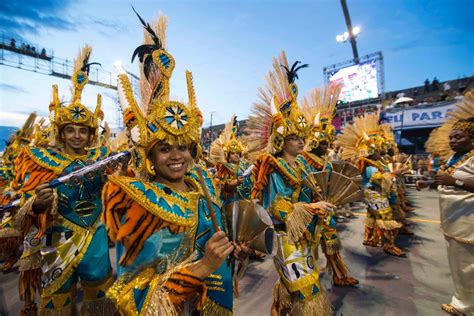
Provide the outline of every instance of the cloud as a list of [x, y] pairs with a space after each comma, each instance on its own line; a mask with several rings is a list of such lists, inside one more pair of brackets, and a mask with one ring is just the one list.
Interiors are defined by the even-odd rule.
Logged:
[[6, 90], [12, 92], [23, 93], [27, 94], [28, 92], [28, 91], [19, 86], [15, 85], [13, 85], [5, 83], [0, 83], [0, 90]]
[[75, 25], [71, 20], [62, 15], [67, 9], [72, 2], [71, 0], [44, 0], [40, 1], [30, 0], [25, 0], [21, 1], [0, 1], [0, 22], [6, 32], [14, 33], [12, 35], [25, 36], [31, 34], [35, 35], [39, 34], [42, 29], [48, 28], [68, 30], [75, 30]]
[[74, 31], [78, 29], [78, 25], [94, 25], [98, 27], [100, 32], [107, 35], [107, 31], [119, 32], [125, 30], [125, 26], [121, 24], [118, 20], [113, 20], [101, 19], [89, 16], [85, 17], [83, 16], [77, 17], [77, 15], [72, 16], [68, 12], [73, 2], [72, 0], [25, 0], [21, 1], [0, 1], [0, 24], [7, 35], [17, 37], [21, 39], [28, 38], [28, 35], [39, 35], [43, 30], [52, 29], [67, 31]]
[[21, 127], [25, 122], [29, 115], [30, 114], [26, 114], [17, 112], [8, 112], [0, 111], [0, 126], [6, 126]]

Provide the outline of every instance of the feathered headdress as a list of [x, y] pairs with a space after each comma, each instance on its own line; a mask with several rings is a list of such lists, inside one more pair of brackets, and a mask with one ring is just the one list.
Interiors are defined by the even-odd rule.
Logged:
[[299, 61], [295, 62], [290, 69], [285, 52], [283, 51], [279, 58], [273, 58], [273, 68], [266, 77], [267, 85], [259, 89], [259, 100], [255, 103], [251, 111], [247, 125], [247, 132], [249, 136], [246, 138], [249, 150], [252, 155], [256, 153], [263, 152], [274, 154], [282, 150], [285, 137], [292, 135], [297, 135], [306, 138], [309, 126], [305, 117], [299, 108], [297, 101], [298, 89], [294, 80], [298, 78], [297, 71], [302, 68], [308, 67], [307, 63], [299, 66]]
[[92, 50], [92, 46], [85, 45], [80, 51], [74, 62], [74, 68], [72, 78], [72, 98], [69, 105], [62, 107], [58, 95], [58, 86], [53, 84], [52, 100], [49, 107], [51, 113], [50, 118], [50, 123], [54, 130], [55, 139], [58, 140], [60, 130], [67, 124], [78, 124], [86, 126], [92, 129], [94, 137], [92, 141], [96, 141], [98, 136], [98, 127], [104, 115], [101, 109], [101, 95], [97, 94], [97, 104], [94, 112], [92, 112], [85, 106], [81, 102], [81, 98], [83, 90], [89, 79], [90, 66], [96, 64], [101, 64], [89, 61]]
[[355, 118], [353, 123], [345, 127], [342, 134], [338, 135], [335, 144], [342, 146], [342, 159], [347, 160], [355, 161], [359, 158], [370, 156], [372, 154], [381, 150], [384, 139], [383, 139], [381, 130], [379, 124], [379, 113], [371, 113]]
[[34, 128], [30, 145], [36, 147], [46, 147], [50, 144], [51, 140], [51, 126], [49, 126], [46, 122], [45, 118], [41, 118], [35, 125]]
[[215, 162], [219, 162], [223, 163], [227, 162], [228, 156], [230, 152], [241, 154], [244, 150], [244, 145], [238, 140], [236, 135], [237, 131], [237, 120], [235, 115], [233, 115], [230, 121], [225, 125], [224, 129], [217, 139], [211, 144], [210, 153], [210, 158]]
[[310, 131], [307, 145], [310, 150], [318, 147], [320, 142], [324, 141], [329, 144], [333, 142], [335, 137], [336, 131], [332, 124], [332, 120], [335, 113], [336, 107], [342, 87], [342, 85], [333, 84], [320, 88], [312, 89], [307, 97], [304, 97], [302, 105], [302, 110], [306, 118], [310, 125]]
[[34, 111], [27, 118], [25, 122], [21, 128], [11, 135], [6, 143], [6, 147], [3, 152], [2, 158], [3, 164], [12, 164], [14, 160], [20, 153], [23, 147], [29, 144], [32, 138], [34, 130], [34, 126], [37, 115]]
[[395, 141], [395, 137], [392, 126], [391, 125], [386, 123], [387, 124], [381, 124], [380, 127], [381, 132], [384, 142], [383, 141], [383, 146], [386, 150], [391, 148], [395, 149], [396, 152], [397, 150], [397, 145]]
[[455, 105], [453, 110], [448, 113], [448, 116], [444, 124], [440, 127], [432, 131], [425, 145], [427, 151], [433, 154], [438, 153], [443, 160], [449, 159], [454, 153], [449, 145], [449, 135], [452, 130], [457, 129], [462, 130], [474, 138], [474, 90], [472, 89], [465, 94], [463, 99], [459, 100]]
[[130, 82], [125, 72], [121, 71], [118, 77], [118, 85], [119, 101], [123, 111], [124, 122], [130, 132], [130, 137], [134, 146], [133, 161], [134, 167], [139, 171], [145, 171], [152, 174], [151, 166], [147, 156], [150, 149], [157, 143], [161, 141], [171, 144], [190, 145], [194, 151], [200, 140], [200, 130], [202, 123], [202, 115], [197, 106], [191, 72], [186, 71], [188, 94], [188, 105], [175, 101], [169, 100], [170, 90], [170, 79], [175, 66], [175, 61], [173, 57], [166, 49], [165, 37], [167, 24], [167, 18], [161, 15], [153, 25], [145, 22], [135, 11], [145, 30], [144, 43], [135, 50], [132, 56], [132, 61], [137, 55], [140, 62], [140, 81], [141, 105], [136, 101]]

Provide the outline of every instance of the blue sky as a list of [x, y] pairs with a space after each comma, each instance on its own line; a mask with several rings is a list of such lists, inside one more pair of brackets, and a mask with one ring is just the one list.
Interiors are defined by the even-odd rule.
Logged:
[[[291, 61], [298, 60], [311, 64], [309, 68], [301, 70], [299, 84], [300, 97], [324, 83], [322, 67], [351, 59], [352, 51], [349, 43], [336, 43], [335, 36], [347, 30], [339, 0], [312, 1], [118, 1], [24, 0], [20, 1], [1, 1], [0, 6], [0, 26], [7, 37], [13, 35], [53, 50], [55, 56], [72, 60], [82, 44], [89, 43], [94, 47], [92, 61], [100, 62], [105, 70], [113, 71], [113, 63], [121, 59], [126, 69], [137, 73], [137, 62], [130, 64], [131, 53], [142, 41], [142, 29], [130, 6], [130, 2], [148, 22], [161, 11], [169, 17], [168, 38], [168, 50], [175, 58], [177, 63], [171, 83], [171, 94], [181, 99], [187, 98], [184, 70], [188, 69], [193, 72], [198, 102], [205, 117], [205, 126], [209, 125], [210, 113], [214, 112], [213, 123], [223, 123], [235, 113], [241, 119], [246, 118], [257, 94], [257, 88], [264, 83], [264, 77], [271, 66], [271, 58], [284, 49]], [[441, 81], [474, 74], [474, 15], [472, 11], [472, 1], [358, 0], [347, 0], [353, 25], [363, 28], [358, 40], [359, 55], [363, 55], [381, 50], [384, 56], [386, 92], [423, 84], [424, 79], [436, 77]], [[0, 65], [0, 125], [18, 126], [25, 115], [34, 110], [46, 116], [52, 84], [59, 84], [60, 94], [69, 100], [69, 81]], [[94, 108], [96, 93], [103, 93], [106, 118], [113, 126], [118, 118], [113, 99], [114, 91], [88, 85], [82, 98], [87, 106]]]

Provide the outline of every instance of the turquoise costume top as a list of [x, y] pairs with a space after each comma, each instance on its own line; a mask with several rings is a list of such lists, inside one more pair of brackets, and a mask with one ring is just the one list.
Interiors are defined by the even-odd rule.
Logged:
[[[58, 290], [62, 293], [70, 291], [74, 287], [79, 276], [83, 282], [94, 282], [98, 284], [107, 279], [111, 279], [111, 267], [107, 246], [108, 242], [105, 227], [99, 219], [102, 211], [101, 194], [103, 183], [103, 175], [97, 174], [92, 178], [84, 178], [78, 183], [63, 183], [54, 189], [55, 197], [52, 207], [48, 212], [52, 217], [52, 221], [45, 227], [39, 227], [40, 231], [44, 228], [43, 245], [41, 249], [42, 261], [42, 297], [51, 297], [50, 302], [44, 302], [46, 308], [61, 308], [64, 302], [59, 302], [52, 298]], [[63, 174], [67, 174], [90, 163], [107, 156], [108, 152], [106, 147], [92, 148], [85, 156], [73, 157], [51, 148], [42, 148], [30, 147], [25, 149], [24, 153], [18, 165], [18, 174], [24, 184], [22, 188], [23, 193], [27, 199], [36, 186], [45, 181], [49, 181]], [[103, 297], [105, 292], [101, 291], [96, 298]]]
[[[154, 293], [164, 290], [174, 304], [180, 286], [174, 280], [179, 276], [193, 277], [185, 268], [187, 260], [192, 259], [188, 264], [203, 257], [206, 243], [215, 232], [207, 204], [203, 194], [196, 168], [189, 173], [185, 174], [185, 182], [194, 189], [189, 192], [177, 192], [162, 183], [139, 180], [135, 178], [112, 176], [104, 194], [105, 220], [111, 238], [117, 241], [119, 261], [119, 278], [108, 294], [123, 313], [131, 315], [140, 315], [153, 309], [151, 303]], [[212, 310], [218, 310], [231, 314], [233, 310], [233, 285], [230, 265], [225, 262], [207, 278], [200, 281], [207, 290], [207, 297], [202, 313]], [[221, 216], [220, 208], [221, 204], [217, 190], [208, 172], [202, 172], [212, 200], [217, 222], [222, 230], [225, 230], [224, 220]], [[203, 291], [196, 283], [188, 284], [189, 288], [194, 287], [198, 293]], [[173, 269], [179, 270], [168, 279], [163, 276]], [[129, 223], [137, 221], [136, 226], [128, 227]], [[189, 302], [191, 297], [186, 296], [182, 301]], [[179, 287], [176, 292], [171, 291], [174, 286]], [[125, 233], [129, 238], [121, 238]], [[155, 284], [162, 282], [162, 286]]]

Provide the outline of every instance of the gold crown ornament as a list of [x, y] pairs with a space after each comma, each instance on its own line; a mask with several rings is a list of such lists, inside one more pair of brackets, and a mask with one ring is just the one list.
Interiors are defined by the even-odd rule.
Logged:
[[238, 140], [236, 135], [237, 131], [237, 120], [235, 115], [233, 115], [230, 121], [225, 125], [224, 129], [217, 139], [211, 144], [210, 151], [210, 157], [214, 162], [218, 162], [225, 163], [230, 153], [242, 154], [245, 148], [245, 146]]
[[297, 71], [302, 68], [308, 67], [307, 63], [299, 66], [299, 61], [295, 62], [290, 69], [285, 52], [283, 51], [278, 58], [273, 58], [273, 68], [268, 74], [266, 78], [267, 83], [266, 86], [259, 88], [259, 101], [255, 103], [251, 111], [247, 125], [247, 132], [249, 136], [246, 139], [250, 154], [253, 155], [263, 152], [274, 154], [280, 152], [283, 148], [284, 140], [287, 136], [294, 135], [305, 138], [307, 137], [309, 130], [309, 124], [303, 112], [301, 111], [297, 102], [298, 88], [294, 80], [298, 78]]
[[188, 93], [188, 105], [178, 101], [170, 100], [170, 81], [175, 65], [174, 57], [166, 50], [166, 34], [167, 20], [166, 16], [161, 16], [151, 25], [143, 20], [134, 9], [144, 28], [144, 43], [135, 50], [132, 56], [132, 62], [137, 55], [140, 62], [140, 78], [139, 82], [141, 95], [140, 104], [135, 99], [129, 79], [124, 71], [120, 71], [118, 78], [118, 88], [119, 100], [123, 113], [124, 122], [130, 134], [130, 140], [132, 144], [132, 165], [136, 171], [154, 174], [147, 156], [152, 147], [159, 142], [164, 142], [174, 145], [189, 145], [194, 158], [197, 154], [197, 148], [201, 137], [202, 115], [197, 105], [191, 72], [186, 71], [186, 77]]
[[101, 109], [101, 95], [97, 94], [97, 104], [94, 112], [92, 112], [82, 103], [81, 98], [83, 90], [89, 79], [90, 65], [99, 64], [94, 62], [90, 63], [89, 61], [92, 50], [92, 46], [85, 45], [80, 51], [74, 62], [74, 67], [73, 74], [71, 78], [72, 82], [72, 97], [70, 103], [66, 106], [62, 106], [58, 96], [58, 86], [53, 84], [52, 100], [49, 107], [50, 113], [50, 122], [53, 132], [55, 141], [59, 141], [59, 134], [62, 128], [68, 124], [76, 124], [86, 126], [92, 130], [93, 136], [92, 142], [97, 141], [98, 135], [98, 127], [104, 115]]
[[329, 145], [334, 141], [336, 134], [336, 130], [332, 123], [342, 86], [338, 84], [331, 84], [322, 88], [318, 88], [311, 90], [308, 96], [303, 98], [302, 106], [302, 110], [307, 120], [310, 124], [310, 132], [308, 137], [307, 148], [311, 150], [318, 147], [321, 142], [325, 142]]
[[387, 124], [381, 124], [380, 127], [383, 142], [381, 145], [383, 149], [389, 149], [393, 148], [396, 152], [398, 152], [398, 148], [396, 143], [395, 140], [395, 135], [393, 131], [393, 129], [391, 125], [386, 123]]
[[367, 113], [362, 116], [354, 118], [354, 122], [346, 126], [341, 134], [338, 135], [335, 143], [343, 148], [341, 158], [344, 160], [356, 161], [360, 158], [367, 157], [382, 150], [385, 139], [383, 138], [383, 134], [379, 124], [379, 113]]

